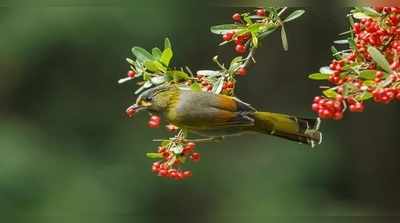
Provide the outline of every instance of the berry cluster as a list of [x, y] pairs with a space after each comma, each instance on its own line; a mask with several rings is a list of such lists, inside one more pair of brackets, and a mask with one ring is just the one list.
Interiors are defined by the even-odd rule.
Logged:
[[[400, 7], [379, 7], [373, 8], [364, 7], [352, 9], [352, 22], [351, 37], [344, 42], [349, 43], [350, 49], [339, 51], [334, 47], [332, 48], [335, 59], [330, 63], [329, 68], [321, 68], [321, 73], [313, 74], [309, 76], [311, 79], [322, 80], [326, 79], [335, 86], [324, 91], [324, 97], [316, 97], [312, 105], [313, 111], [317, 113], [321, 118], [339, 120], [343, 118], [343, 113], [347, 108], [352, 112], [363, 112], [365, 108], [364, 101], [371, 99], [375, 102], [386, 104], [400, 98]], [[353, 18], [357, 19], [357, 22], [353, 22]]]
[[189, 159], [194, 162], [198, 162], [200, 159], [200, 153], [194, 151], [196, 145], [192, 141], [184, 145], [180, 144], [171, 143], [166, 147], [159, 146], [157, 153], [150, 155], [154, 157], [152, 158], [162, 157], [162, 161], [158, 161], [153, 163], [152, 168], [152, 172], [156, 174], [161, 177], [165, 177], [176, 180], [182, 180], [192, 176], [192, 172], [188, 170], [181, 170], [181, 165]]
[[[222, 35], [222, 38], [225, 43], [227, 42], [231, 42], [231, 41], [235, 43], [235, 48], [234, 46], [235, 51], [239, 54], [244, 54], [248, 49], [247, 44], [248, 46], [249, 41], [252, 36], [250, 31], [228, 31]], [[248, 13], [242, 14], [236, 13], [232, 15], [232, 18], [236, 25], [248, 25], [249, 21], [248, 19], [249, 14]], [[257, 18], [260, 23], [263, 22], [265, 23], [266, 15], [266, 10], [262, 8], [255, 11], [256, 12]]]

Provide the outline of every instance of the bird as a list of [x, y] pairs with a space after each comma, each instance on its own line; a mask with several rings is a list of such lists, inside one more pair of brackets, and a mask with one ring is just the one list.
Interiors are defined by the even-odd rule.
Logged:
[[235, 136], [250, 133], [260, 133], [278, 137], [314, 147], [322, 143], [322, 135], [319, 130], [321, 122], [319, 118], [303, 118], [284, 114], [260, 111], [257, 110], [250, 105], [235, 97], [202, 91], [195, 91], [172, 84], [165, 86], [161, 86], [149, 89], [139, 95], [133, 107], [134, 111], [146, 110], [151, 113], [159, 114], [165, 118], [169, 123], [202, 137], [219, 138], [224, 138], [228, 136]]

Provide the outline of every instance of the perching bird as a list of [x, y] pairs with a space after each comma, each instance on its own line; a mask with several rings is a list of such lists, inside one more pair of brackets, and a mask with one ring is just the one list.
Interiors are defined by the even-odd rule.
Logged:
[[221, 137], [234, 135], [238, 135], [249, 132], [256, 132], [276, 136], [301, 143], [309, 145], [313, 147], [322, 142], [322, 134], [318, 131], [320, 124], [320, 119], [315, 119], [303, 118], [282, 114], [266, 112], [260, 112], [249, 105], [234, 97], [199, 91], [185, 90], [181, 89], [174, 85], [150, 89], [140, 95], [134, 107], [136, 111], [145, 109], [151, 112], [162, 114], [170, 123], [184, 129], [202, 136], [213, 137]]

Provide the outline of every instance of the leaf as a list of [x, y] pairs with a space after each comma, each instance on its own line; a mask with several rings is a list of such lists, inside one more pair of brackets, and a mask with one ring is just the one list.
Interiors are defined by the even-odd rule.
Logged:
[[152, 49], [152, 54], [155, 60], [159, 60], [161, 56], [162, 53], [160, 49], [156, 47]]
[[176, 71], [168, 71], [167, 74], [169, 76], [175, 81], [186, 80], [189, 78], [189, 75], [186, 73], [182, 71], [180, 71], [174, 70]]
[[370, 46], [369, 48], [368, 46], [368, 51], [374, 61], [383, 69], [387, 72], [390, 73], [392, 73], [392, 70], [390, 66], [388, 61], [386, 60], [385, 56], [381, 54], [381, 53], [377, 48]]
[[247, 25], [252, 25], [253, 24], [252, 20], [248, 17], [250, 16], [244, 16], [243, 20], [245, 21]]
[[170, 140], [163, 140], [160, 145], [163, 147], [167, 147], [171, 142]]
[[334, 45], [333, 47], [332, 45], [331, 50], [332, 54], [336, 59], [340, 59], [339, 52]]
[[178, 144], [170, 148], [170, 151], [176, 154], [181, 154], [183, 150], [184, 147], [180, 144]]
[[364, 85], [369, 86], [375, 86], [376, 84], [376, 82], [372, 80], [367, 80], [363, 82]]
[[361, 12], [356, 12], [351, 15], [356, 19], [367, 19], [371, 18], [371, 17]]
[[319, 73], [326, 74], [330, 74], [328, 75], [335, 73], [327, 66], [323, 66], [325, 67], [321, 67], [319, 71], [321, 72]]
[[136, 90], [134, 94], [136, 95], [138, 94], [145, 89], [149, 88], [153, 85], [152, 84], [150, 81], [146, 81], [138, 90]]
[[309, 79], [316, 80], [326, 80], [328, 79], [330, 75], [329, 74], [319, 73], [312, 73], [314, 74], [310, 74], [308, 77]]
[[144, 63], [144, 66], [149, 70], [156, 73], [161, 71], [162, 72], [166, 72], [167, 69], [159, 62], [157, 61], [148, 61]]
[[164, 50], [169, 48], [172, 49], [172, 46], [170, 41], [169, 38], [165, 38], [164, 43]]
[[223, 24], [225, 25], [220, 25], [212, 26], [210, 29], [211, 32], [215, 34], [219, 34], [221, 35], [225, 34], [229, 32], [236, 32], [244, 28], [245, 27], [234, 24]]
[[376, 71], [374, 70], [363, 70], [365, 71], [361, 71], [359, 75], [360, 78], [367, 80], [374, 80], [376, 76]]
[[163, 155], [160, 153], [146, 153], [147, 158], [154, 159], [159, 159], [163, 158]]
[[373, 96], [374, 95], [369, 92], [363, 92], [362, 94], [356, 97], [356, 100], [363, 101], [370, 99], [373, 97]]
[[159, 85], [165, 82], [166, 80], [166, 76], [156, 76], [154, 77], [153, 77], [150, 79], [151, 83], [155, 85]]
[[269, 29], [268, 29], [260, 34], [259, 37], [259, 39], [261, 39], [269, 35], [274, 32], [277, 28], [275, 25], [274, 27], [272, 27]]
[[201, 91], [201, 86], [196, 82], [194, 82], [191, 86], [191, 90], [196, 92]]
[[261, 29], [260, 28], [264, 26], [264, 24], [262, 23], [257, 23], [253, 24], [249, 26], [248, 25], [248, 29], [247, 27], [248, 31], [253, 32], [257, 32]]
[[224, 78], [219, 78], [214, 84], [212, 91], [213, 93], [218, 94], [222, 91], [224, 83]]
[[350, 49], [356, 50], [356, 44], [353, 38], [349, 38], [348, 41], [348, 42]]
[[236, 57], [231, 61], [230, 65], [229, 70], [234, 71], [240, 66], [242, 61], [243, 61], [243, 57], [239, 56], [237, 57]]
[[173, 53], [171, 48], [166, 48], [162, 53], [160, 60], [166, 67], [168, 67], [173, 56]]
[[336, 91], [332, 89], [328, 89], [328, 90], [323, 91], [323, 93], [326, 97], [331, 98], [336, 98], [337, 93], [336, 92]]
[[344, 40], [337, 40], [333, 42], [336, 44], [347, 44], [350, 42], [346, 39], [342, 39]]
[[196, 72], [197, 75], [211, 77], [219, 76], [220, 74], [220, 72], [219, 71], [209, 70], [200, 70]]
[[257, 48], [258, 46], [258, 41], [257, 34], [255, 32], [251, 32], [252, 39], [252, 43], [253, 47]]
[[144, 49], [140, 47], [133, 47], [132, 50], [132, 52], [135, 56], [139, 62], [143, 64], [144, 63], [147, 61], [153, 61], [154, 59], [154, 58], [149, 52]]
[[285, 51], [288, 51], [288, 42], [286, 32], [284, 27], [282, 24], [281, 30], [281, 34], [282, 44]]
[[305, 13], [305, 10], [297, 10], [293, 12], [287, 17], [286, 18], [283, 22], [289, 22], [300, 17], [301, 16]]
[[363, 13], [367, 15], [375, 17], [380, 16], [380, 12], [379, 14], [377, 11], [370, 7], [357, 7], [356, 9], [361, 11]]

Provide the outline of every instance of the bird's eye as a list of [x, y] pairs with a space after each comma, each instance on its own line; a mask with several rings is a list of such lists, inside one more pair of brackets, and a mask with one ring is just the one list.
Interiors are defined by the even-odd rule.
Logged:
[[147, 101], [152, 101], [153, 99], [153, 97], [152, 96], [148, 96], [144, 99]]

